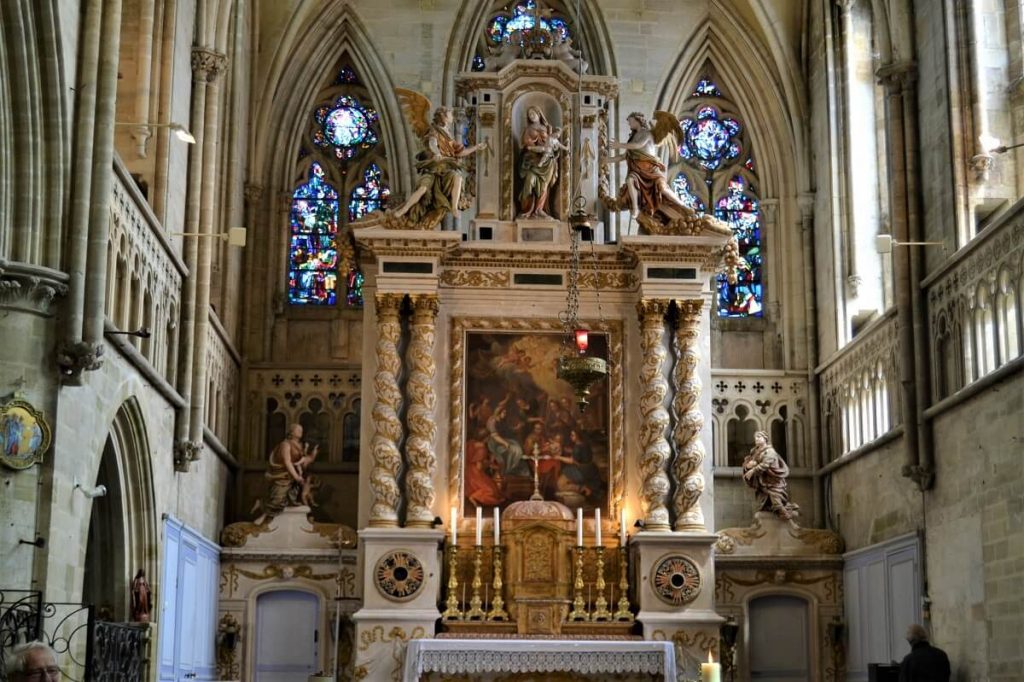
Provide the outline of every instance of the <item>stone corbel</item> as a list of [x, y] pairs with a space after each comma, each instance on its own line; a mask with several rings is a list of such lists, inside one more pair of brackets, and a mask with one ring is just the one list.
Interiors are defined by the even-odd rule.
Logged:
[[174, 448], [174, 468], [176, 472], [184, 473], [188, 472], [192, 462], [199, 460], [203, 447], [203, 443], [189, 440], [182, 440], [175, 443]]
[[82, 341], [71, 345], [62, 347], [57, 354], [57, 361], [63, 384], [77, 386], [82, 384], [82, 372], [87, 371], [93, 371], [99, 369], [103, 363], [102, 357], [104, 350], [103, 344], [94, 344]]

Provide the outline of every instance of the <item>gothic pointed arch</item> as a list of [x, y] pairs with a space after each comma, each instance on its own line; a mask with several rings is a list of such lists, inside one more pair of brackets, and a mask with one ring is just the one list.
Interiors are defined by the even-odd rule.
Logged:
[[[450, 35], [445, 60], [443, 91], [443, 101], [450, 101], [454, 92], [454, 76], [460, 72], [473, 70], [475, 59], [485, 47], [484, 42], [489, 27], [497, 15], [515, 16], [518, 10], [528, 8], [535, 0], [493, 0], [489, 2], [480, 2], [476, 0], [464, 0], [459, 10]], [[566, 23], [576, 47], [583, 49], [584, 59], [590, 63], [589, 74], [616, 75], [617, 69], [610, 38], [598, 0], [580, 0], [580, 17], [578, 23], [575, 16], [576, 3], [572, 0], [548, 0], [544, 4], [558, 20]]]

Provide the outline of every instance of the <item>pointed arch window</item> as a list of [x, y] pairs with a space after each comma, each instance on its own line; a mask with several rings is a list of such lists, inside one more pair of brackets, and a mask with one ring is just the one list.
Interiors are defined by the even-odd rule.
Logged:
[[372, 211], [385, 207], [390, 196], [387, 159], [380, 140], [379, 117], [372, 104], [369, 92], [352, 66], [346, 62], [339, 68], [330, 84], [321, 90], [310, 116], [308, 137], [297, 153], [299, 181], [293, 193], [290, 222], [288, 302], [295, 305], [344, 305], [348, 307], [361, 307], [364, 276], [359, 269], [350, 224]]
[[756, 174], [753, 156], [750, 152], [743, 123], [712, 77], [706, 74], [698, 80], [691, 92], [691, 110], [680, 117], [684, 135], [678, 151], [682, 160], [672, 175], [672, 187], [686, 205], [702, 213], [710, 212], [731, 226], [746, 264], [739, 272], [737, 282], [731, 285], [722, 274], [716, 281], [718, 294], [717, 309], [720, 317], [739, 318], [763, 316], [763, 268], [760, 203], [756, 188]]

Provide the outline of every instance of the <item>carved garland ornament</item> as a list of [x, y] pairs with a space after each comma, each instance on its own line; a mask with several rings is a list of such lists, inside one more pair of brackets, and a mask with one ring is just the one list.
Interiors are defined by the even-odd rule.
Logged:
[[654, 565], [651, 575], [651, 583], [655, 594], [666, 604], [678, 606], [692, 602], [700, 593], [702, 585], [701, 575], [695, 563], [685, 556], [679, 555], [671, 555], [663, 558]]
[[373, 573], [376, 587], [383, 597], [393, 601], [402, 602], [411, 600], [416, 596], [423, 586], [425, 575], [424, 567], [418, 558], [410, 552], [398, 550], [387, 553], [378, 560]]

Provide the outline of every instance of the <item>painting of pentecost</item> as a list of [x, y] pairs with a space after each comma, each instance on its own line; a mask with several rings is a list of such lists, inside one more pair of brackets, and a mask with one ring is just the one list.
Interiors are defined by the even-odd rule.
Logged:
[[[590, 510], [607, 506], [609, 473], [609, 393], [606, 379], [591, 387], [591, 404], [581, 414], [569, 385], [556, 377], [556, 361], [565, 350], [561, 333], [497, 333], [469, 331], [466, 343], [466, 415], [464, 509], [499, 507], [530, 498], [534, 491], [534, 466], [540, 493], [547, 500], [557, 500], [572, 509], [579, 507]], [[589, 354], [607, 359], [607, 336], [591, 333]]]

